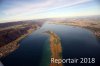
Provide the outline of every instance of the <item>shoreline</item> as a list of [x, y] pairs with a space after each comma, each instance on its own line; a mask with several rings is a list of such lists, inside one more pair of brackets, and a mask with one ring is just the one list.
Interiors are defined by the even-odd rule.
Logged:
[[[81, 21], [80, 23], [74, 22], [69, 23], [71, 22], [66, 23], [68, 22], [57, 22], [55, 23], [49, 23], [52, 24], [64, 25], [69, 26], [74, 26], [84, 28], [89, 30], [92, 31], [97, 38], [100, 39], [100, 28], [98, 27], [93, 26], [95, 25], [85, 25], [85, 22], [82, 26]], [[87, 22], [86, 21], [86, 23], [87, 23]]]
[[9, 54], [17, 49], [18, 49], [19, 45], [20, 47], [19, 42], [30, 34], [34, 31], [38, 29], [38, 26], [35, 30], [35, 28], [30, 28], [32, 29], [27, 30], [28, 33], [20, 36], [20, 37], [13, 41], [1, 47], [0, 48], [0, 58], [7, 56]]

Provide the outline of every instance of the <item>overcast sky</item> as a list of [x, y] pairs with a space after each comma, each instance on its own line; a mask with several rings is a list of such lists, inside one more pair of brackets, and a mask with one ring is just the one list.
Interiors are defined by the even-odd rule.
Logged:
[[99, 7], [100, 1], [98, 0], [0, 0], [0, 22], [16, 21], [23, 20], [35, 19], [48, 18], [66, 17], [84, 16], [95, 15], [100, 15], [100, 11], [99, 13], [100, 9]]

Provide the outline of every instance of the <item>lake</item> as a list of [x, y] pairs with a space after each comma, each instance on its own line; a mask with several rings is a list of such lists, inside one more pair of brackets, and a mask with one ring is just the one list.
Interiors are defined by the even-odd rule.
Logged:
[[[82, 65], [85, 66], [97, 66], [95, 65], [99, 64], [100, 58], [100, 41], [98, 40], [97, 39], [93, 33], [93, 32], [90, 31], [86, 29], [78, 27], [62, 25], [58, 25], [54, 24], [45, 23], [42, 27], [31, 34], [19, 42], [20, 45], [18, 49], [7, 56], [1, 59], [1, 61], [4, 65], [5, 66], [40, 66], [42, 58], [43, 59], [44, 59], [43, 57], [44, 49], [43, 51], [45, 44], [46, 46], [46, 43], [48, 39], [49, 35], [48, 35], [42, 32], [44, 32], [48, 30], [55, 32], [60, 38], [61, 39], [62, 49], [62, 55], [63, 59], [72, 58], [96, 58], [96, 63], [94, 64], [74, 64], [76, 65], [70, 64], [64, 64], [64, 66], [76, 66], [74, 65], [79, 66], [77, 65], [82, 66]], [[45, 52], [47, 52], [46, 50]], [[43, 64], [42, 66], [44, 66]]]

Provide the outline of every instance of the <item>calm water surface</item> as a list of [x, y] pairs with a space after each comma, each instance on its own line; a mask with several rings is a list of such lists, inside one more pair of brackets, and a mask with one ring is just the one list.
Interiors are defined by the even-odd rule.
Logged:
[[[83, 57], [92, 58], [92, 57], [96, 58], [96, 64], [77, 64], [75, 65], [78, 66], [97, 66], [95, 65], [99, 64], [100, 58], [100, 44], [98, 40], [96, 38], [92, 32], [86, 29], [81, 28], [77, 27], [62, 25], [58, 25], [45, 23], [41, 28], [37, 30], [27, 37], [23, 39], [20, 43], [20, 47], [15, 51], [9, 55], [2, 59], [1, 58], [1, 62], [5, 65], [3, 66], [39, 66], [40, 62], [41, 64], [41, 59], [43, 59], [42, 57], [43, 47], [48, 37], [48, 35], [44, 33], [43, 32], [47, 30], [50, 30], [55, 32], [61, 39], [63, 54], [62, 54], [64, 59], [69, 58], [79, 58]], [[76, 66], [72, 64], [71, 64], [64, 64], [64, 66]]]

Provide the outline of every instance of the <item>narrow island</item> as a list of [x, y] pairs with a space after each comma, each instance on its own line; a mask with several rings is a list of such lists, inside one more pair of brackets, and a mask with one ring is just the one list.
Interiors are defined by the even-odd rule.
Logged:
[[[62, 59], [62, 49], [60, 39], [54, 32], [50, 31], [46, 31], [46, 33], [50, 35], [49, 41], [50, 43], [51, 56], [51, 58], [60, 59]], [[50, 66], [63, 66], [63, 64], [61, 62], [60, 64], [54, 63], [50, 63]]]

